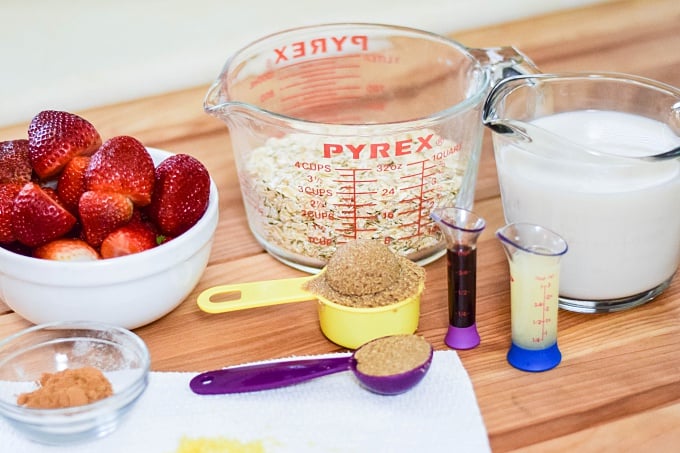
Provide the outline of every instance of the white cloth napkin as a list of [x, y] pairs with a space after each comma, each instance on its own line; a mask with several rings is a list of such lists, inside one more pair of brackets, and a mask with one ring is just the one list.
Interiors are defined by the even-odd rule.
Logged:
[[430, 370], [416, 387], [402, 395], [388, 396], [377, 395], [364, 390], [350, 371], [337, 373], [286, 388], [249, 393], [226, 395], [196, 395], [189, 389], [189, 382], [197, 373], [151, 372], [148, 388], [123, 424], [111, 435], [83, 444], [66, 447], [45, 446], [28, 441], [12, 428], [4, 419], [0, 420], [1, 451], [26, 453], [41, 452], [97, 453], [120, 452], [171, 453], [177, 451], [182, 438], [220, 439], [235, 443], [261, 445], [266, 452], [393, 452], [436, 451], [491, 452], [488, 438], [471, 382], [455, 351], [436, 351]]

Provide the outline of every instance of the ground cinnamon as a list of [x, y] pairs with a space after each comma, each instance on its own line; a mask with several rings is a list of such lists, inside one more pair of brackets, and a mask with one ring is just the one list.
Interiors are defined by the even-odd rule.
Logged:
[[17, 399], [18, 405], [39, 409], [49, 409], [62, 408], [83, 405], [111, 396], [113, 392], [111, 383], [97, 367], [84, 367], [83, 368], [67, 369], [54, 373], [43, 373], [39, 381], [40, 387], [33, 392], [20, 394]]

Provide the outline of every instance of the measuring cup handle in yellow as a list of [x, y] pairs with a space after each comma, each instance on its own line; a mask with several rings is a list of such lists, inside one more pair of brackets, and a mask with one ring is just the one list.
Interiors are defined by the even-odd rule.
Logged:
[[[312, 278], [308, 276], [295, 278], [243, 283], [217, 286], [209, 288], [200, 293], [197, 299], [197, 303], [200, 309], [208, 313], [221, 313], [240, 310], [309, 300], [314, 299], [314, 295], [302, 289], [303, 284]], [[212, 299], [223, 299], [217, 301]]]

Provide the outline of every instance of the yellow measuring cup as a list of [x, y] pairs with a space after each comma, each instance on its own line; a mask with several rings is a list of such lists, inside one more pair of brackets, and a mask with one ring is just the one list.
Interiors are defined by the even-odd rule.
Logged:
[[418, 326], [420, 311], [420, 299], [425, 284], [420, 284], [416, 294], [395, 303], [378, 307], [353, 307], [339, 304], [303, 289], [305, 283], [319, 275], [302, 277], [214, 286], [205, 290], [199, 294], [197, 301], [199, 308], [205, 312], [215, 314], [260, 307], [313, 300], [317, 300], [319, 322], [323, 334], [334, 343], [350, 349], [355, 349], [367, 342], [383, 336], [414, 333]]

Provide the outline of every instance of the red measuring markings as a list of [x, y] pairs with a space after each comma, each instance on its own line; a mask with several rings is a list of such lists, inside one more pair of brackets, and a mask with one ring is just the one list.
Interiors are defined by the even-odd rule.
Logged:
[[278, 95], [282, 111], [291, 116], [300, 116], [305, 112], [313, 111], [322, 107], [336, 106], [341, 103], [348, 103], [359, 99], [362, 94], [363, 87], [359, 74], [358, 55], [331, 57], [297, 63], [281, 69], [276, 75], [280, 83]]
[[543, 293], [542, 300], [533, 303], [534, 308], [542, 310], [540, 319], [535, 319], [533, 322], [534, 325], [540, 325], [541, 329], [540, 337], [535, 337], [533, 342], [543, 342], [548, 335], [547, 329], [547, 325], [554, 321], [548, 315], [550, 308], [547, 304], [553, 296], [548, 291], [551, 286], [552, 275], [548, 276], [535, 276], [536, 280], [541, 281], [540, 287]]
[[342, 72], [345, 78], [356, 80], [360, 78], [359, 71], [360, 65], [356, 56], [345, 56], [343, 57], [333, 57], [304, 62], [293, 64], [281, 69], [275, 73], [277, 80], [279, 80], [282, 89], [298, 88], [302, 86], [306, 87], [310, 83], [321, 81], [334, 82], [338, 73]]
[[383, 214], [389, 218], [393, 218], [397, 216], [413, 220], [398, 224], [398, 228], [403, 235], [389, 239], [391, 240], [406, 240], [423, 235], [428, 225], [430, 211], [434, 205], [433, 195], [434, 191], [433, 183], [437, 166], [427, 159], [403, 165], [412, 171], [399, 177], [405, 184], [400, 187], [379, 187], [377, 178], [363, 176], [371, 175], [374, 169], [370, 168], [334, 168], [339, 177], [333, 181], [340, 184], [337, 191], [340, 201], [334, 204], [336, 208], [335, 218], [340, 221], [340, 226], [336, 232], [342, 236], [338, 242], [359, 238], [364, 232], [375, 232], [378, 228], [371, 227], [376, 219], [375, 204], [375, 197], [383, 197], [396, 196], [397, 192], [411, 194], [404, 199], [398, 200], [402, 209]]
[[334, 181], [341, 184], [338, 190], [338, 194], [340, 202], [334, 204], [338, 209], [336, 217], [342, 226], [336, 231], [345, 238], [349, 240], [358, 238], [360, 233], [375, 231], [375, 228], [361, 228], [358, 222], [362, 219], [374, 219], [375, 215], [368, 215], [365, 210], [376, 205], [371, 198], [378, 192], [373, 189], [364, 189], [365, 185], [371, 186], [377, 182], [377, 179], [363, 179], [360, 174], [372, 170], [365, 168], [337, 168], [338, 178]]
[[421, 236], [425, 227], [429, 221], [429, 213], [434, 206], [434, 202], [432, 195], [434, 192], [434, 185], [428, 182], [428, 178], [436, 177], [436, 165], [426, 159], [420, 161], [409, 163], [406, 167], [413, 167], [417, 171], [399, 177], [408, 184], [400, 188], [400, 191], [407, 191], [413, 193], [410, 197], [400, 200], [401, 204], [413, 205], [413, 207], [401, 210], [400, 214], [407, 215], [416, 214], [413, 222], [403, 224], [403, 226], [412, 228], [413, 233], [400, 239], [406, 239]]

